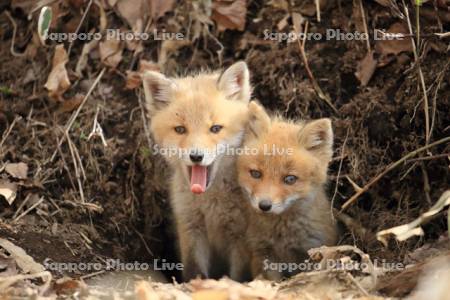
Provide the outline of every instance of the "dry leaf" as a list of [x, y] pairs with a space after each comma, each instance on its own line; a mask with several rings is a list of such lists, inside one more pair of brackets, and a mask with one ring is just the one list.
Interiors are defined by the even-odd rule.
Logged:
[[110, 38], [104, 41], [100, 42], [99, 48], [100, 58], [101, 56], [101, 61], [106, 65], [113, 68], [116, 68], [121, 61], [122, 59], [123, 44], [120, 39], [110, 37]]
[[215, 290], [212, 289], [208, 290], [203, 290], [197, 291], [192, 294], [192, 299], [195, 300], [207, 300], [211, 299], [218, 300], [225, 300], [229, 299], [229, 294], [227, 290]]
[[4, 197], [10, 206], [13, 203], [16, 197], [17, 193], [17, 186], [16, 184], [6, 180], [0, 180], [0, 195]]
[[[317, 12], [316, 0], [309, 2], [302, 6], [300, 10], [301, 14], [311, 17], [315, 16]], [[328, 3], [327, 0], [320, 0], [319, 5], [319, 6], [321, 10], [325, 9]]]
[[136, 285], [135, 287], [136, 299], [141, 300], [159, 300], [160, 298], [158, 294], [157, 294], [149, 283], [145, 281], [139, 281]]
[[288, 20], [290, 17], [290, 16], [288, 13], [287, 16], [286, 14], [284, 18], [277, 23], [277, 29], [280, 31], [284, 30], [288, 24]]
[[227, 29], [244, 31], [246, 18], [247, 9], [246, 4], [246, 0], [235, 0], [231, 2], [223, 0], [217, 0], [213, 2], [212, 9], [212, 13], [211, 17], [217, 24], [219, 31], [223, 31]]
[[385, 230], [380, 231], [376, 235], [378, 240], [387, 246], [387, 241], [386, 237], [392, 234], [399, 241], [403, 241], [410, 238], [410, 237], [418, 235], [422, 236], [424, 233], [422, 228], [420, 225], [444, 209], [445, 207], [450, 205], [450, 190], [445, 191], [437, 202], [426, 212], [410, 223], [398, 226]]
[[176, 0], [119, 0], [117, 1], [110, 1], [109, 4], [113, 7], [115, 7], [118, 13], [129, 25], [134, 32], [143, 32], [145, 24], [147, 23], [149, 17], [155, 20], [163, 16], [164, 14], [173, 9]]
[[357, 71], [355, 72], [355, 76], [357, 77], [360, 82], [362, 86], [366, 86], [375, 72], [377, 65], [377, 61], [374, 57], [374, 52], [372, 51], [368, 53], [367, 53], [365, 57], [359, 62], [358, 61]]
[[292, 23], [295, 31], [296, 30], [301, 31], [304, 23], [305, 23], [306, 20], [305, 19], [301, 14], [297, 13], [293, 12], [295, 13], [292, 13]]
[[125, 89], [134, 89], [140, 87], [142, 83], [142, 80], [141, 75], [147, 71], [160, 71], [160, 69], [156, 63], [150, 61], [142, 60], [141, 60], [139, 64], [139, 66], [138, 71], [127, 71], [127, 77]]
[[68, 56], [63, 44], [55, 46], [55, 51], [52, 64], [52, 69], [46, 82], [45, 87], [49, 92], [49, 97], [53, 99], [60, 100], [62, 99], [62, 94], [70, 87], [70, 83], [67, 72], [65, 66], [68, 61]]
[[84, 44], [81, 55], [80, 56], [75, 69], [76, 74], [80, 77], [82, 76], [82, 72], [85, 68], [87, 66], [89, 55], [92, 50], [96, 48], [99, 43], [99, 41], [94, 39], [94, 40]]
[[18, 274], [15, 261], [10, 257], [6, 256], [1, 253], [0, 254], [0, 277], [6, 277], [16, 275]]
[[57, 111], [58, 115], [60, 113], [64, 113], [71, 112], [78, 108], [83, 101], [83, 100], [85, 96], [81, 94], [77, 94], [72, 98], [68, 100], [65, 100], [58, 109]]
[[162, 71], [164, 71], [164, 68], [170, 55], [175, 52], [179, 49], [192, 43], [188, 40], [180, 40], [182, 41], [176, 40], [165, 40], [162, 42], [160, 54], [158, 60], [158, 64]]
[[115, 5], [116, 10], [122, 18], [124, 18], [134, 32], [143, 32], [144, 27], [144, 23], [145, 23], [148, 16], [149, 9], [146, 1], [142, 0], [119, 0]]
[[174, 6], [175, 2], [175, 0], [150, 0], [150, 3], [151, 15], [153, 19], [157, 19], [161, 17], [166, 13], [172, 10]]
[[[396, 38], [392, 40], [388, 40], [384, 38], [381, 40], [377, 40], [375, 48], [377, 52], [383, 55], [387, 55], [392, 54], [396, 55], [402, 52], [412, 52], [412, 46], [410, 37], [399, 37], [401, 38]], [[388, 29], [386, 33], [393, 34], [409, 34], [406, 25], [400, 22], [395, 23]], [[378, 33], [379, 38], [383, 34]]]
[[26, 273], [34, 274], [45, 271], [45, 268], [40, 264], [35, 262], [33, 258], [26, 253], [24, 249], [15, 245], [6, 239], [0, 238], [0, 247], [4, 248], [10, 255], [10, 257], [14, 259], [19, 267]]
[[22, 162], [18, 163], [10, 163], [6, 164], [5, 170], [8, 174], [17, 179], [25, 179], [27, 178], [28, 168], [27, 164], [26, 164]]
[[107, 0], [107, 4], [112, 8], [113, 7], [117, 4], [118, 0]]
[[353, 1], [352, 12], [352, 19], [355, 25], [355, 27], [356, 31], [361, 32], [365, 32], [364, 23], [363, 17], [361, 13], [361, 9], [359, 3], [359, 1]]
[[419, 273], [421, 277], [417, 285], [414, 290], [406, 299], [409, 300], [425, 300], [432, 299], [441, 300], [448, 299], [450, 292], [450, 259], [448, 255], [442, 255], [434, 259], [429, 263], [425, 265], [426, 269], [416, 273]]

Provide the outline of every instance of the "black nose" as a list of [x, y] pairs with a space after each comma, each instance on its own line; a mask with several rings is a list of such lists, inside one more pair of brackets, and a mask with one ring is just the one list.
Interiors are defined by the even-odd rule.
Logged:
[[272, 205], [271, 201], [267, 200], [261, 200], [258, 205], [261, 210], [266, 212], [270, 210], [272, 206]]
[[189, 156], [191, 161], [195, 163], [198, 163], [202, 161], [204, 156], [203, 154], [190, 154]]

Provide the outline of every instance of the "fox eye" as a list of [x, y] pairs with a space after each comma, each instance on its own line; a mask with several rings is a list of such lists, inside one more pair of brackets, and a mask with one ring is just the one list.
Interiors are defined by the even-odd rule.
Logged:
[[182, 134], [186, 133], [187, 129], [186, 131], [186, 127], [182, 126], [178, 126], [174, 127], [175, 132], [181, 135]]
[[285, 184], [290, 185], [294, 184], [297, 181], [298, 177], [294, 175], [288, 175], [286, 176], [285, 176], [283, 180]]
[[221, 125], [212, 125], [214, 126], [210, 127], [210, 131], [213, 133], [217, 133], [224, 127]]
[[254, 179], [258, 179], [262, 177], [262, 173], [260, 171], [256, 170], [250, 170], [250, 173], [251, 177], [256, 178]]

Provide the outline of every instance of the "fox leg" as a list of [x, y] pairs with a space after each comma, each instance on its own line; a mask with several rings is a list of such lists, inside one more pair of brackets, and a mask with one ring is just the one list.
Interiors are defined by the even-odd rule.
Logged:
[[242, 245], [232, 246], [230, 253], [229, 262], [229, 272], [230, 278], [236, 281], [240, 282], [249, 281], [251, 280], [250, 261], [250, 256], [247, 250]]
[[183, 280], [188, 281], [197, 277], [207, 278], [209, 277], [210, 251], [208, 242], [205, 233], [199, 230], [179, 230], [178, 234], [181, 254], [181, 260], [183, 264]]
[[251, 271], [253, 278], [260, 276], [264, 278], [269, 280], [278, 281], [282, 279], [283, 275], [280, 270], [272, 270], [270, 266], [271, 263], [276, 263], [276, 260], [271, 259], [269, 255], [265, 255], [261, 253], [253, 252], [251, 259]]

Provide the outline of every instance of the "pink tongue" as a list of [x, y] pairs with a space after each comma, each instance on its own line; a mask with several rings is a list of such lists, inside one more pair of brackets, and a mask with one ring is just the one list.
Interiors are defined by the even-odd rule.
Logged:
[[203, 166], [195, 165], [193, 167], [192, 165], [191, 178], [191, 191], [196, 194], [199, 194], [205, 192], [206, 188], [207, 174], [207, 167]]

